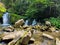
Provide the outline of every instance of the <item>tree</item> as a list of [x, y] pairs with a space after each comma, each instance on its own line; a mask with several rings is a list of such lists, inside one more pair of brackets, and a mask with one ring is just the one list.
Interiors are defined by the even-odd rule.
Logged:
[[[54, 2], [50, 1], [50, 0], [35, 0], [35, 1], [34, 0], [32, 4], [30, 4], [29, 8], [27, 10], [25, 15], [28, 16], [28, 18], [33, 18], [34, 19], [40, 20], [45, 18], [49, 18], [49, 17], [54, 16], [54, 13], [53, 10], [55, 11], [55, 5], [54, 5]], [[48, 11], [46, 12], [46, 11]], [[48, 13], [47, 13], [48, 12]]]
[[6, 12], [6, 9], [3, 3], [0, 2], [0, 12]]

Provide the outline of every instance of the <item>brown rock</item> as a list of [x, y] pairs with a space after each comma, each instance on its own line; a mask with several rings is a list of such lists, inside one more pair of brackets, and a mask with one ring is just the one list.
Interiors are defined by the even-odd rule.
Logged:
[[48, 34], [45, 33], [41, 34], [45, 37], [46, 37], [50, 39], [54, 39], [54, 37]]
[[14, 31], [14, 27], [10, 26], [6, 27], [5, 27], [1, 30], [5, 31], [10, 32]]
[[23, 26], [23, 29], [25, 29], [29, 28], [29, 26]]
[[6, 40], [13, 39], [19, 36], [22, 37], [25, 31], [14, 31], [16, 32], [12, 32], [8, 33], [9, 32], [4, 33], [5, 36], [2, 37], [2, 40]]
[[56, 28], [51, 26], [49, 29], [52, 33], [53, 32], [57, 29]]
[[41, 29], [39, 30], [43, 31], [47, 31], [48, 29], [48, 27], [46, 26], [41, 26]]
[[45, 21], [45, 23], [47, 26], [51, 26], [51, 23], [49, 21]]
[[57, 37], [56, 40], [56, 45], [60, 45], [60, 41]]
[[8, 43], [8, 45], [18, 45], [22, 44], [23, 45], [27, 45], [32, 35], [30, 31], [29, 32], [25, 31], [23, 35], [22, 36], [22, 37], [19, 36], [15, 38], [15, 39]]
[[32, 37], [29, 42], [29, 44], [33, 44], [35, 41], [34, 37], [33, 39]]
[[23, 25], [24, 24], [24, 20], [22, 19], [18, 20], [17, 23], [16, 21], [14, 26], [16, 27], [19, 27]]

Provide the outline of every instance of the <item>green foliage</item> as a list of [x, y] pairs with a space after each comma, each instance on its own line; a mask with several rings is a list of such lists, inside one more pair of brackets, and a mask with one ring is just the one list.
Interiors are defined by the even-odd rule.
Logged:
[[[46, 15], [50, 15], [50, 12], [46, 14], [45, 14], [44, 10], [45, 12], [47, 7], [49, 7], [49, 9], [52, 9], [50, 7], [54, 6], [54, 2], [52, 2], [48, 0], [35, 0], [34, 2], [33, 0], [31, 4], [30, 4], [28, 9], [27, 10], [25, 15], [29, 18], [33, 18], [37, 19], [49, 17]], [[49, 10], [49, 11], [50, 11], [51, 10]]]
[[0, 12], [6, 12], [6, 9], [3, 3], [0, 2]]
[[16, 13], [16, 14], [20, 15], [24, 15], [26, 10], [27, 10], [28, 6], [30, 2], [26, 0], [2, 0], [2, 1], [6, 6], [8, 12]]
[[60, 18], [56, 18], [52, 17], [48, 20], [50, 21], [52, 25], [57, 26], [55, 27], [60, 28]]
[[0, 13], [0, 18], [2, 18], [2, 14], [4, 13]]
[[[51, 0], [2, 0], [3, 3], [5, 4], [8, 12], [13, 13], [13, 14], [11, 14], [11, 17], [12, 18], [11, 21], [13, 23], [18, 20], [17, 20], [22, 18], [26, 19], [26, 17], [32, 19], [33, 18], [33, 19], [41, 20], [41, 19], [47, 18], [53, 16], [53, 15], [56, 16], [55, 12], [56, 12], [56, 8], [54, 6], [55, 6], [55, 3], [52, 1]], [[20, 14], [21, 16], [19, 16]], [[24, 15], [25, 15], [25, 16]], [[16, 18], [17, 17], [17, 18]], [[16, 20], [15, 20], [16, 19]]]
[[11, 13], [10, 16], [11, 17], [10, 22], [12, 24], [14, 24], [17, 20], [21, 19], [25, 19], [26, 17], [25, 16], [21, 16], [16, 14]]
[[6, 9], [3, 3], [0, 2], [0, 21], [1, 21], [3, 13], [4, 12], [6, 12]]

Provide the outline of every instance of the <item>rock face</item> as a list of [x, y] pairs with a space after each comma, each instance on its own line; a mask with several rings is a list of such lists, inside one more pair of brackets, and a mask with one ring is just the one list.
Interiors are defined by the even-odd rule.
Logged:
[[22, 19], [21, 19], [16, 22], [15, 23], [15, 27], [19, 27], [24, 24], [24, 20]]

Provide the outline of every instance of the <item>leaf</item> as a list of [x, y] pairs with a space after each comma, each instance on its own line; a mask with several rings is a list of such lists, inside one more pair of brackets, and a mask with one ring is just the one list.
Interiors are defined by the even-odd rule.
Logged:
[[6, 12], [6, 9], [3, 3], [0, 2], [0, 12]]

